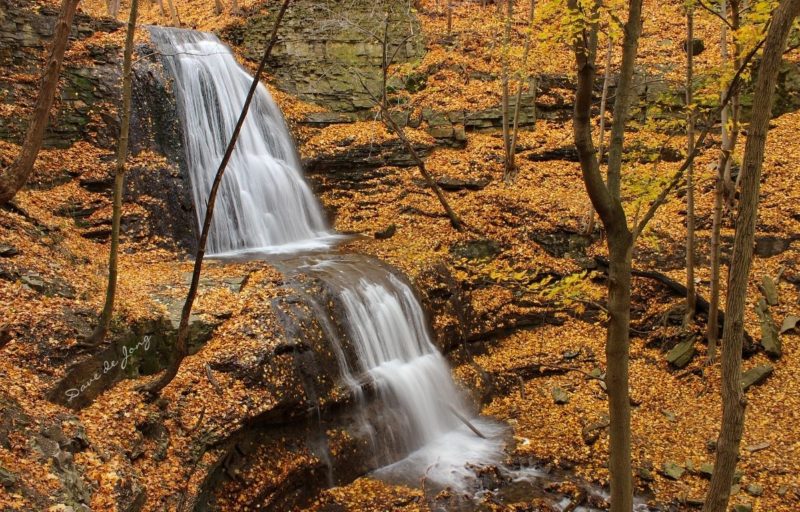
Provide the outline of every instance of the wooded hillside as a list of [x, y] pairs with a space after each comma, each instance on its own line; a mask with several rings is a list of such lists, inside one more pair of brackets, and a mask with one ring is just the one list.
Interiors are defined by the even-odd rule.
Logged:
[[[604, 510], [800, 511], [800, 21], [800, 1], [665, 1], [292, 0], [284, 9], [278, 0], [140, 0], [134, 17], [130, 0], [83, 0], [74, 13], [31, 172], [15, 187], [30, 141], [60, 14], [72, 0], [0, 0], [0, 191], [7, 192], [0, 218], [0, 510], [575, 510], [579, 505]], [[348, 235], [314, 253], [244, 251], [222, 258], [200, 240], [208, 199], [196, 200], [186, 138], [203, 130], [185, 125], [185, 90], [167, 64], [169, 57], [152, 34], [150, 25], [212, 32], [253, 75], [269, 46], [261, 79], [285, 118], [306, 179], [335, 233]], [[315, 256], [366, 269], [352, 282], [408, 283], [422, 309], [435, 352], [443, 354], [471, 415], [448, 403], [460, 428], [480, 431], [487, 417], [504, 433], [496, 465], [461, 464], [471, 476], [465, 490], [439, 484], [427, 473], [382, 478], [374, 439], [394, 439], [405, 426], [385, 409], [403, 412], [398, 397], [384, 393], [378, 371], [358, 371], [357, 335], [344, 286], [324, 274]], [[115, 175], [119, 176], [118, 277], [108, 306], [109, 258], [112, 253]], [[207, 167], [226, 172], [219, 193], [265, 194], [224, 165], [221, 156]], [[130, 37], [130, 122], [125, 121], [123, 66], [127, 33]], [[246, 116], [267, 116], [270, 108], [257, 96]], [[421, 447], [390, 447], [398, 461]], [[107, 333], [98, 328], [105, 303], [110, 312]], [[183, 320], [187, 355], [175, 348]], [[387, 420], [367, 435], [364, 418]], [[256, 167], [274, 155], [256, 155], [247, 164]], [[175, 376], [152, 388], [169, 367]]]

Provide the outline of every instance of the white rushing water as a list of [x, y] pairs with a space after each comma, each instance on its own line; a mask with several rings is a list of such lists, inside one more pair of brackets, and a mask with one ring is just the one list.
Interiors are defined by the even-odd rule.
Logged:
[[[373, 259], [355, 255], [305, 256], [298, 270], [318, 276], [334, 290], [345, 314], [343, 321], [356, 358], [348, 358], [332, 327], [327, 328], [346, 385], [359, 397], [365, 379], [374, 384], [379, 397], [379, 408], [365, 406], [364, 428], [373, 442], [377, 463], [385, 465], [376, 474], [417, 484], [422, 476], [441, 485], [464, 489], [471, 476], [468, 464], [478, 466], [498, 463], [502, 454], [505, 428], [498, 423], [475, 417], [451, 377], [448, 363], [433, 344], [423, 310], [410, 285]], [[325, 246], [336, 236], [327, 230], [320, 206], [302, 176], [295, 148], [278, 107], [263, 87], [259, 88], [219, 191], [209, 242], [210, 254], [241, 254], [245, 252], [289, 252]], [[229, 50], [213, 35], [184, 30], [150, 28], [175, 83], [196, 209], [201, 220], [210, 187], [252, 79], [236, 62]], [[467, 417], [487, 438], [479, 438], [456, 415]], [[320, 323], [327, 324], [324, 308], [320, 307]]]
[[[331, 238], [320, 206], [303, 177], [298, 155], [280, 110], [264, 86], [259, 84], [220, 187], [208, 240], [208, 253], [214, 255], [252, 250], [271, 252], [289, 252], [328, 246]], [[150, 27], [151, 34], [174, 81], [175, 93], [184, 134], [184, 151], [191, 178], [192, 193], [199, 224], [204, 220], [206, 200], [253, 79], [237, 62], [229, 49], [213, 34], [170, 28]]]
[[[328, 336], [333, 342], [345, 380], [356, 396], [361, 396], [364, 381], [373, 382], [382, 407], [377, 417], [364, 417], [364, 428], [371, 433], [378, 462], [386, 465], [375, 472], [379, 476], [416, 484], [423, 475], [427, 481], [458, 489], [465, 489], [475, 475], [466, 465], [481, 466], [500, 463], [506, 428], [499, 423], [474, 416], [461, 392], [452, 380], [448, 363], [433, 344], [424, 312], [410, 285], [376, 260], [358, 255], [338, 255], [322, 257], [308, 257], [300, 270], [319, 277], [336, 293], [346, 316], [343, 322], [356, 356], [354, 360], [348, 359], [328, 325]], [[456, 416], [467, 418], [487, 439], [481, 439]], [[405, 456], [398, 461], [397, 453]]]

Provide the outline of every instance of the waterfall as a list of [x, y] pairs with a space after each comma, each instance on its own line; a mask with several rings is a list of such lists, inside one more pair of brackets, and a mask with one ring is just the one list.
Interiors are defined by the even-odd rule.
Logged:
[[[298, 155], [281, 112], [264, 86], [259, 84], [218, 192], [207, 250], [212, 255], [252, 250], [282, 252], [326, 246], [331, 237], [320, 206], [303, 177]], [[150, 27], [151, 36], [161, 54], [166, 68], [173, 78], [178, 111], [183, 127], [185, 157], [190, 175], [192, 194], [199, 225], [204, 221], [206, 203], [218, 167], [222, 159], [252, 82], [252, 77], [238, 64], [230, 50], [213, 34], [170, 28]]]
[[[385, 466], [377, 473], [417, 484], [421, 475], [444, 486], [459, 487], [469, 475], [465, 463], [479, 466], [497, 463], [502, 449], [502, 426], [479, 417], [471, 420], [488, 439], [478, 438], [458, 417], [473, 417], [463, 395], [452, 380], [448, 363], [433, 343], [424, 312], [411, 286], [391, 269], [371, 258], [359, 255], [304, 256], [297, 270], [318, 277], [334, 292], [346, 317], [342, 320], [355, 353], [353, 361], [348, 359], [338, 342], [335, 330], [329, 325], [322, 325], [333, 345], [345, 381], [355, 396], [363, 400], [362, 387], [366, 381], [374, 384], [381, 405], [379, 417], [363, 417], [365, 428], [370, 434], [377, 463]], [[377, 437], [379, 431], [389, 431], [385, 436]], [[316, 304], [319, 311], [325, 310], [324, 304]]]
[[[327, 335], [338, 358], [344, 385], [359, 397], [365, 378], [377, 389], [380, 411], [376, 417], [363, 418], [364, 429], [370, 433], [378, 464], [383, 465], [377, 474], [418, 484], [420, 478], [457, 488], [469, 477], [468, 464], [479, 466], [497, 463], [502, 454], [504, 429], [498, 423], [475, 417], [451, 377], [448, 363], [433, 344], [424, 312], [409, 283], [372, 258], [355, 255], [319, 254], [281, 259], [284, 271], [309, 273], [325, 282], [335, 295], [347, 318], [341, 319], [356, 356], [348, 359], [326, 317], [323, 304], [317, 304], [320, 323], [327, 325]], [[264, 87], [259, 88], [219, 191], [209, 242], [211, 254], [297, 251], [330, 243], [336, 235], [328, 231], [319, 204], [302, 177], [296, 151], [280, 111]], [[252, 79], [236, 62], [230, 51], [213, 35], [184, 30], [152, 27], [151, 32], [174, 79], [195, 205], [201, 220], [208, 191]], [[457, 416], [468, 417], [487, 438], [477, 437]], [[389, 430], [390, 436], [378, 436], [377, 432]]]

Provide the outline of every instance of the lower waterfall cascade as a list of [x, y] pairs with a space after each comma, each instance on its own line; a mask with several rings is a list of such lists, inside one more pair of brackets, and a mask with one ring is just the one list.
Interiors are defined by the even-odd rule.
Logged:
[[[335, 293], [344, 311], [348, 337], [355, 349], [355, 360], [349, 360], [339, 345], [336, 333], [329, 327], [327, 334], [332, 343], [346, 384], [359, 400], [363, 401], [362, 385], [365, 376], [376, 388], [383, 418], [364, 417], [361, 422], [370, 434], [377, 463], [382, 466], [375, 474], [389, 479], [417, 483], [421, 474], [432, 482], [458, 489], [469, 480], [471, 474], [465, 464], [483, 466], [498, 463], [504, 446], [505, 427], [497, 422], [473, 416], [467, 402], [452, 380], [448, 363], [433, 343], [423, 309], [411, 286], [400, 276], [376, 260], [359, 255], [305, 256], [296, 270], [321, 279]], [[467, 418], [486, 438], [479, 438], [458, 417]], [[378, 421], [391, 433], [380, 438], [374, 436]]]
[[[324, 281], [336, 293], [345, 313], [349, 339], [355, 348], [356, 360], [349, 360], [333, 341], [344, 383], [357, 397], [361, 392], [359, 382], [365, 378], [374, 382], [383, 418], [363, 418], [364, 430], [374, 433], [374, 422], [392, 425], [391, 441], [371, 436], [378, 467], [374, 474], [388, 479], [418, 482], [421, 476], [444, 487], [462, 488], [471, 476], [469, 466], [496, 464], [502, 459], [507, 427], [497, 422], [475, 416], [451, 377], [448, 363], [433, 343], [423, 310], [409, 283], [375, 260], [351, 255], [315, 253], [301, 258], [294, 271], [307, 273]], [[292, 253], [328, 247], [337, 237], [325, 223], [320, 205], [303, 178], [295, 147], [279, 109], [264, 87], [260, 86], [221, 186], [209, 239], [210, 255], [238, 257], [263, 253]], [[185, 143], [185, 150], [198, 218], [202, 219], [208, 191], [252, 79], [215, 35], [186, 30], [151, 27], [151, 33], [174, 80]], [[481, 439], [458, 417], [467, 418], [484, 435]]]

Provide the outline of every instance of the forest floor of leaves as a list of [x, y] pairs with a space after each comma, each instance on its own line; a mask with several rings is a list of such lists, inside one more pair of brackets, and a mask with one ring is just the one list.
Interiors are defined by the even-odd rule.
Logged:
[[[348, 243], [348, 249], [377, 256], [417, 278], [430, 266], [443, 263], [467, 293], [472, 317], [486, 323], [475, 328], [490, 335], [468, 347], [474, 359], [453, 355], [455, 378], [483, 401], [482, 413], [509, 423], [515, 436], [507, 456], [512, 465], [525, 461], [567, 469], [589, 482], [606, 485], [607, 438], [602, 427], [608, 404], [598, 376], [604, 372], [604, 279], [587, 263], [606, 251], [599, 235], [577, 247], [557, 248], [579, 237], [589, 207], [577, 164], [566, 160], [533, 161], [530, 155], [571, 145], [570, 125], [542, 120], [534, 130], [521, 132], [518, 177], [510, 184], [502, 181], [502, 139], [498, 132], [468, 133], [464, 148], [437, 147], [425, 161], [433, 176], [484, 183], [481, 189], [445, 193], [472, 232], [456, 233], [414, 168], [385, 168], [356, 187], [336, 187], [336, 174], [311, 176], [338, 231], [366, 235]], [[147, 488], [146, 510], [158, 510], [164, 499], [190, 486], [200, 486], [199, 473], [182, 466], [182, 454], [192, 443], [191, 424], [199, 418], [220, 437], [254, 412], [273, 405], [274, 397], [222, 380], [222, 398], [204, 376], [207, 360], [252, 355], [240, 332], [246, 327], [250, 339], [275, 337], [277, 326], [252, 321], [252, 312], [280, 293], [281, 275], [259, 262], [208, 265], [205, 276], [211, 281], [246, 275], [250, 284], [238, 295], [221, 286], [200, 294], [196, 314], [220, 317], [224, 322], [198, 354], [191, 357], [164, 395], [167, 404], [183, 404], [164, 423], [174, 433], [168, 448], [148, 439], [135, 457], [129, 449], [141, 441], [138, 429], [161, 406], [142, 403], [132, 381], [124, 381], [77, 414], [44, 398], [71, 365], [80, 332], [102, 306], [108, 243], [84, 237], [95, 219], [110, 218], [109, 198], [81, 187], [79, 178], [110, 175], [112, 153], [83, 141], [70, 148], [43, 150], [30, 187], [16, 197], [14, 206], [0, 210], [0, 301], [4, 306], [0, 371], [4, 413], [0, 446], [0, 509], [33, 510], [62, 490], [60, 469], [23, 432], [40, 430], [55, 422], [70, 436], [79, 424], [90, 448], [69, 457], [92, 488], [88, 500], [93, 510], [113, 510], [132, 482]], [[656, 503], [689, 509], [702, 500], [707, 484], [703, 467], [714, 459], [708, 443], [716, 438], [720, 415], [720, 367], [704, 365], [706, 346], [698, 340], [697, 353], [686, 369], [671, 369], [664, 356], [681, 334], [674, 322], [683, 301], [649, 279], [634, 280], [631, 370], [633, 449], [637, 489]], [[750, 389], [739, 478], [731, 503], [751, 504], [756, 511], [796, 511], [800, 506], [800, 335], [796, 329], [783, 333], [783, 357], [770, 362], [761, 350], [745, 360], [745, 369], [769, 363], [775, 370], [765, 382]], [[763, 276], [778, 277], [779, 303], [769, 309], [778, 324], [800, 309], [800, 206], [797, 183], [800, 153], [796, 140], [800, 114], [792, 113], [773, 120], [767, 151], [757, 236], [781, 244], [783, 251], [754, 259], [745, 328], [758, 340], [761, 326], [754, 308]], [[139, 204], [128, 203], [124, 217], [145, 228], [142, 237], [123, 239], [116, 327], [166, 315], [165, 301], [182, 299], [192, 261], [147, 232], [148, 214]], [[634, 260], [637, 269], [659, 271], [682, 283], [686, 210], [681, 192], [668, 198], [641, 239]], [[431, 509], [421, 491], [362, 478], [349, 485], [324, 491], [312, 508], [331, 510], [425, 510]], [[391, 136], [373, 121], [307, 132], [296, 130], [302, 156], [341, 151], [349, 144], [374, 145]], [[711, 148], [697, 162], [698, 292], [708, 297], [708, 249], [716, 152]], [[680, 164], [634, 161], [627, 163], [624, 192], [632, 215], [654, 197], [654, 191]], [[521, 304], [536, 304], [547, 313], [548, 321], [507, 332], [500, 319], [511, 318]], [[513, 375], [534, 366], [557, 370], [499, 390], [487, 389], [484, 375]], [[456, 76], [442, 90], [427, 92], [423, 102], [445, 97], [460, 104], [486, 100], [478, 87], [456, 94]], [[478, 239], [491, 239], [499, 249], [491, 258], [463, 259], [451, 248]], [[631, 132], [628, 141], [653, 148], [683, 145], [655, 132]], [[275, 94], [291, 121], [299, 120], [304, 108], [285, 95]], [[79, 223], [62, 213], [99, 201], [103, 204]], [[486, 501], [486, 509], [528, 510], [532, 504]], [[159, 163], [159, 156], [143, 153], [132, 162], [145, 167]], [[0, 157], [7, 164], [19, 148], [2, 142]], [[427, 31], [441, 31], [442, 16], [425, 18]], [[724, 250], [731, 248], [732, 224], [726, 220]], [[394, 235], [377, 241], [373, 235], [394, 225]], [[575, 485], [555, 483], [560, 491], [578, 493]], [[450, 325], [459, 319], [438, 317], [432, 321]], [[433, 142], [421, 131], [411, 134], [416, 140]], [[702, 316], [690, 330], [703, 333]], [[685, 471], [676, 479], [673, 465]], [[462, 14], [456, 20], [477, 20]]]

